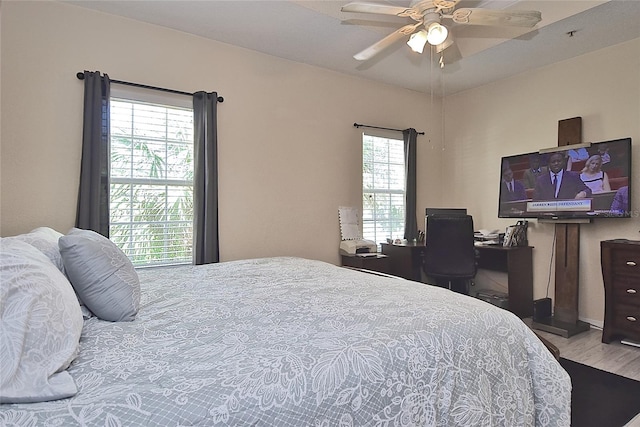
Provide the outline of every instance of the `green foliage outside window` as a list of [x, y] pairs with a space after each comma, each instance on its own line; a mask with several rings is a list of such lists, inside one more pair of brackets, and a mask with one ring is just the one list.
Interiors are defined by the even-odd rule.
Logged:
[[129, 101], [112, 99], [111, 108], [110, 231], [110, 237], [129, 257], [135, 265], [154, 265], [192, 262], [193, 220], [193, 115], [191, 110]]

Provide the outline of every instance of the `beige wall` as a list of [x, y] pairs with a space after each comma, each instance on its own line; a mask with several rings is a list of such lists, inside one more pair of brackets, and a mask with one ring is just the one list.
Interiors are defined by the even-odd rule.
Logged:
[[[3, 1], [1, 7], [0, 236], [13, 235], [45, 224], [64, 232], [74, 223], [81, 140], [82, 83], [74, 76], [80, 70], [100, 70], [115, 78], [187, 91], [216, 90], [226, 99], [219, 109], [220, 221], [221, 256], [223, 260], [276, 255], [298, 255], [338, 263], [338, 205], [360, 205], [360, 137], [352, 122], [399, 128], [411, 127], [428, 132], [418, 140], [418, 220], [421, 225], [424, 206], [467, 206], [478, 228], [503, 228], [514, 221], [497, 219], [499, 157], [556, 145], [558, 119], [582, 116], [584, 140], [595, 141], [631, 136], [634, 140], [634, 183], [640, 171], [640, 39], [447, 98], [442, 146], [440, 106], [424, 95], [287, 61], [181, 33], [53, 2]], [[603, 221], [581, 226], [580, 315], [596, 324], [602, 321], [604, 300], [599, 262], [599, 240], [622, 237], [639, 239], [640, 219]], [[534, 248], [535, 299], [546, 295], [554, 226], [533, 222], [528, 236]], [[636, 184], [631, 197], [638, 209], [640, 188]], [[90, 46], [99, 42], [104, 53], [98, 56]]]
[[[435, 182], [438, 158], [427, 156], [439, 140], [438, 128], [429, 121], [430, 98], [425, 95], [284, 60], [162, 28], [54, 2], [2, 2], [2, 28], [1, 235], [13, 235], [45, 224], [65, 233], [74, 223], [80, 161], [83, 85], [74, 75], [81, 70], [101, 70], [113, 78], [186, 91], [215, 90], [226, 99], [218, 109], [220, 218], [220, 244], [222, 260], [279, 255], [297, 255], [338, 263], [338, 205], [361, 206], [361, 131], [353, 127], [354, 122], [401, 129], [411, 127], [429, 132], [419, 139], [419, 182]], [[418, 204], [421, 212], [429, 193], [423, 184]]]
[[[623, 220], [599, 220], [580, 226], [580, 264], [579, 313], [581, 318], [601, 324], [604, 310], [604, 294], [600, 264], [600, 240], [616, 238], [640, 239], [640, 185], [636, 185], [640, 174], [640, 39], [631, 41], [447, 98], [445, 102], [445, 113], [443, 161], [451, 171], [448, 176], [455, 191], [442, 193], [446, 203], [467, 205], [478, 227], [503, 229], [516, 221], [497, 218], [497, 207], [500, 157], [534, 151], [538, 149], [557, 146], [558, 120], [580, 116], [583, 123], [583, 141], [595, 142], [625, 137], [633, 138], [633, 152], [632, 201], [636, 218]], [[554, 225], [530, 221], [529, 242], [534, 247], [534, 299], [545, 297], [548, 282], [553, 240]], [[550, 296], [554, 297], [554, 278], [551, 274]], [[490, 276], [489, 280], [502, 280]]]

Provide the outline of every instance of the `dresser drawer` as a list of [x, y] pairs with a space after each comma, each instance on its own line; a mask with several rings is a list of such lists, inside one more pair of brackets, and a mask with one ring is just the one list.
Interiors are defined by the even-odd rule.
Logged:
[[614, 276], [623, 276], [634, 277], [640, 281], [640, 251], [629, 249], [618, 249], [612, 252], [612, 268]]
[[622, 303], [632, 305], [636, 305], [640, 306], [640, 281], [636, 280], [631, 280], [628, 278], [616, 278], [613, 283], [612, 287], [614, 299], [614, 304]]
[[630, 338], [634, 340], [640, 340], [640, 241], [634, 241], [622, 239], [601, 241], [601, 263], [605, 293], [605, 315], [603, 329], [602, 342], [608, 343], [617, 338]]
[[616, 312], [615, 310], [614, 320], [616, 329], [624, 330], [636, 334], [640, 333], [640, 308], [636, 306], [622, 305], [616, 305]]

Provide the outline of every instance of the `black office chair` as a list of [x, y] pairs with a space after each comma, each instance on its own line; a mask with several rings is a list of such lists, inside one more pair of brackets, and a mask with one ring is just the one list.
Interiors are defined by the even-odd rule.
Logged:
[[439, 215], [427, 215], [426, 246], [424, 254], [423, 269], [428, 283], [446, 287], [457, 292], [468, 294], [470, 280], [474, 278], [477, 270], [476, 257], [476, 252], [474, 244], [474, 230], [472, 217], [468, 215], [449, 216]]

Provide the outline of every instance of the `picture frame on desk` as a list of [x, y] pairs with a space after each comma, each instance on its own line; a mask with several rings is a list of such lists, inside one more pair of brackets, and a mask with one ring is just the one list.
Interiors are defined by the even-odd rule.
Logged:
[[528, 225], [527, 221], [518, 221], [516, 225], [508, 226], [505, 233], [503, 242], [503, 246], [507, 247], [514, 246], [528, 246], [527, 229]]
[[507, 247], [512, 246], [514, 230], [515, 230], [515, 226], [508, 226], [506, 229], [503, 241], [503, 246]]

